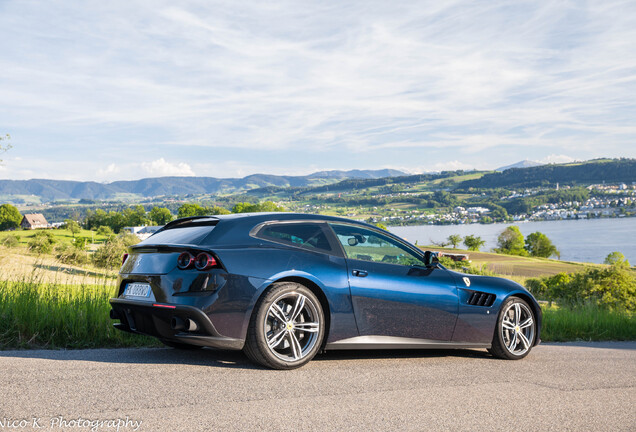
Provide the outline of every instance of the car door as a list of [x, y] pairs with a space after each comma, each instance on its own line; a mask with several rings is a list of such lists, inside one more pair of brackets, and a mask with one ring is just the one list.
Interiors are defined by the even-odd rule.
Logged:
[[345, 252], [353, 306], [360, 336], [389, 336], [444, 341], [451, 341], [457, 318], [458, 308], [458, 299], [457, 288], [452, 277], [446, 270], [439, 268], [426, 268], [421, 257], [407, 245], [378, 231], [348, 224], [329, 223]]

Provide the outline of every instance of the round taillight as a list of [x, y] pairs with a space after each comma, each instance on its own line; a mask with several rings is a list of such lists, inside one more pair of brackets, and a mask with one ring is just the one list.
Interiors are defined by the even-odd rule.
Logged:
[[195, 260], [194, 256], [188, 252], [182, 252], [178, 257], [177, 262], [178, 268], [183, 270], [188, 268], [191, 267]]
[[207, 253], [201, 253], [196, 256], [195, 266], [198, 270], [203, 271], [208, 270], [217, 265], [216, 261], [214, 257]]

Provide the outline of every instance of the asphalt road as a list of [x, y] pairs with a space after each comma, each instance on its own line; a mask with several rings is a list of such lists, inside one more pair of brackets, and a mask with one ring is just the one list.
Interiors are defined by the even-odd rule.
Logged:
[[77, 430], [114, 431], [120, 418], [120, 431], [136, 430], [132, 421], [141, 421], [138, 431], [325, 430], [474, 430], [559, 431], [636, 430], [636, 342], [540, 345], [524, 360], [515, 362], [492, 359], [485, 351], [473, 350], [451, 351], [349, 352], [323, 354], [303, 368], [292, 371], [271, 371], [252, 366], [242, 354], [207, 350], [186, 352], [169, 349], [134, 349], [59, 351], [0, 351], [0, 430], [32, 430], [34, 421], [43, 430]]

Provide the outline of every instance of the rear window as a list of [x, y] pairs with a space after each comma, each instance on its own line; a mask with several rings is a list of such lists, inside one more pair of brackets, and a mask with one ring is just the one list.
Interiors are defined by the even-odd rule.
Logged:
[[157, 244], [188, 244], [197, 245], [201, 243], [205, 238], [215, 227], [210, 225], [204, 226], [198, 225], [200, 226], [193, 226], [177, 227], [158, 232], [141, 242], [140, 245], [148, 244], [152, 245]]
[[301, 247], [306, 249], [332, 253], [333, 249], [322, 226], [318, 224], [306, 223], [282, 223], [280, 224], [269, 224], [260, 229], [256, 235], [257, 237], [285, 244]]

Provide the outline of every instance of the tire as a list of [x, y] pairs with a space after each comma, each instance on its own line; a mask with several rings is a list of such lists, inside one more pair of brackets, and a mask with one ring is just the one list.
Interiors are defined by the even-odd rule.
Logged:
[[161, 339], [159, 340], [165, 345], [172, 348], [183, 350], [192, 350], [204, 348], [202, 346], [187, 344], [182, 343], [178, 342]]
[[516, 297], [511, 297], [505, 301], [501, 308], [492, 342], [492, 346], [488, 351], [495, 357], [503, 359], [518, 360], [527, 356], [531, 350], [536, 338], [536, 318], [532, 309], [527, 302], [520, 298]]
[[254, 362], [273, 369], [293, 369], [303, 366], [317, 354], [321, 347], [325, 332], [325, 324], [324, 315], [320, 302], [313, 292], [301, 284], [292, 282], [273, 283], [256, 305], [249, 324], [244, 351], [248, 358]]

